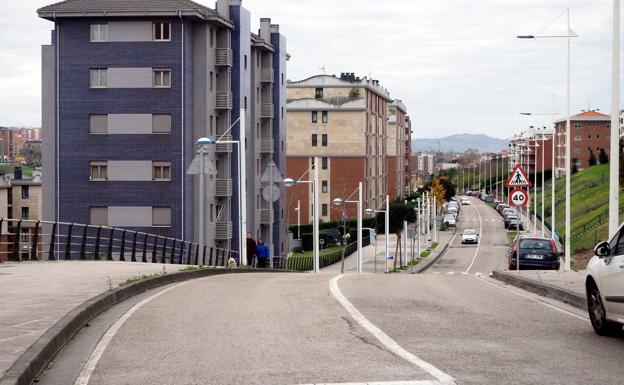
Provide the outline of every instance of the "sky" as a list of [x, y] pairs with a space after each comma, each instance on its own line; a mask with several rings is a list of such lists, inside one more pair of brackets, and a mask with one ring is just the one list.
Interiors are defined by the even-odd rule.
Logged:
[[[500, 138], [507, 138], [531, 126], [542, 127], [552, 125], [552, 115], [525, 117], [519, 112], [548, 113], [557, 112], [559, 118], [566, 114], [566, 39], [518, 40], [516, 35], [537, 33], [548, 25], [543, 35], [566, 35], [565, 9], [570, 6], [572, 29], [580, 36], [572, 40], [572, 114], [589, 107], [609, 114], [611, 85], [612, 0], [314, 0], [243, 0], [243, 5], [253, 14], [252, 30], [257, 31], [260, 17], [270, 17], [286, 37], [291, 59], [288, 64], [288, 79], [299, 80], [324, 72], [337, 75], [344, 71], [378, 79], [394, 98], [404, 100], [413, 123], [413, 138], [436, 138], [459, 133], [481, 133]], [[0, 23], [0, 126], [41, 126], [41, 44], [49, 44], [52, 22], [36, 18], [36, 9], [55, 1], [33, 0], [3, 1]], [[196, 0], [213, 8], [214, 1]]]

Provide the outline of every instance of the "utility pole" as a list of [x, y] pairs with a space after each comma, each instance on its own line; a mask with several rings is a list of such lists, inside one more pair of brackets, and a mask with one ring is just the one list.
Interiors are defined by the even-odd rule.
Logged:
[[609, 217], [609, 237], [613, 236], [619, 227], [619, 139], [620, 117], [620, 0], [614, 0], [613, 23], [613, 48], [612, 79], [612, 98], [611, 117], [610, 170]]

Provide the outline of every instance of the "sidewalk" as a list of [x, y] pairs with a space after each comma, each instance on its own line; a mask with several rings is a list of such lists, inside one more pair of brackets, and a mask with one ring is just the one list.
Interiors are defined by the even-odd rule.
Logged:
[[550, 271], [534, 270], [522, 270], [518, 272], [514, 271], [494, 271], [492, 277], [511, 285], [519, 287], [525, 290], [567, 303], [578, 308], [586, 310], [587, 306], [585, 292], [585, 272], [570, 271], [566, 272], [549, 270]]
[[40, 337], [70, 311], [90, 299], [111, 289], [118, 288], [119, 284], [131, 278], [141, 275], [162, 274], [163, 270], [169, 273], [177, 272], [186, 266], [124, 262], [82, 261], [71, 262], [42, 262], [4, 263], [0, 265], [0, 379], [4, 376], [7, 369]]

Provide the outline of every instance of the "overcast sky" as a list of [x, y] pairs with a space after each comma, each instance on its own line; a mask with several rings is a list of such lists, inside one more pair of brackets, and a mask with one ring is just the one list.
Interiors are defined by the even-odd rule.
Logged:
[[[413, 120], [414, 136], [434, 138], [459, 133], [483, 133], [503, 139], [531, 125], [542, 126], [550, 124], [552, 117], [521, 117], [518, 112], [553, 112], [553, 94], [556, 101], [556, 110], [562, 117], [565, 113], [565, 39], [517, 40], [515, 35], [536, 33], [571, 6], [572, 28], [580, 37], [572, 40], [572, 111], [576, 112], [589, 107], [608, 113], [610, 106], [612, 0], [362, 0], [243, 0], [243, 5], [250, 10], [254, 19], [253, 30], [257, 30], [259, 17], [271, 17], [288, 39], [288, 51], [292, 56], [288, 66], [288, 79], [299, 80], [322, 72], [324, 66], [328, 75], [350, 72], [379, 79], [393, 97], [404, 101]], [[40, 88], [40, 45], [48, 43], [52, 23], [36, 17], [35, 9], [54, 1], [34, 0], [3, 1], [0, 25], [0, 126], [40, 126], [41, 97]], [[566, 34], [565, 16], [545, 30], [543, 34]], [[214, 1], [198, 0], [204, 4], [214, 8]]]

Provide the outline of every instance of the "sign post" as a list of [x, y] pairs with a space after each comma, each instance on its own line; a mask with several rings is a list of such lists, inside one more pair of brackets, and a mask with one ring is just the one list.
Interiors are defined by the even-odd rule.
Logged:
[[[526, 206], [528, 201], [528, 193], [521, 188], [530, 188], [532, 185], [531, 181], [528, 179], [525, 172], [520, 164], [516, 164], [506, 184], [506, 186], [513, 189], [509, 195], [509, 205], [516, 208], [518, 218], [518, 222], [516, 226], [517, 232], [519, 234], [521, 223], [521, 219], [520, 208]], [[516, 269], [518, 273], [520, 266], [519, 257], [519, 251], [516, 254]]]

